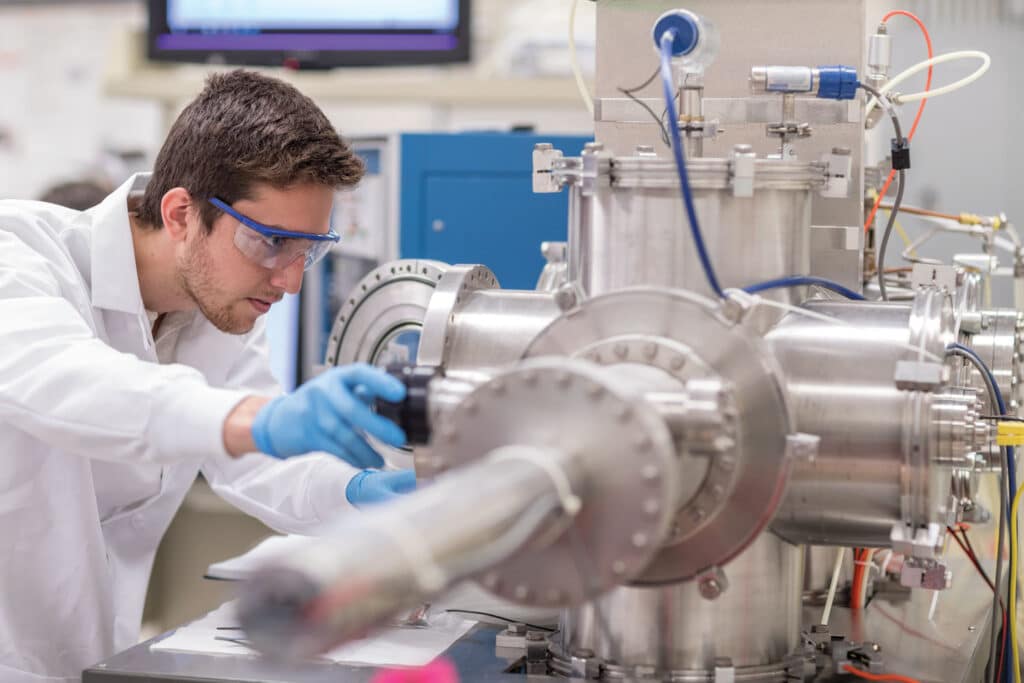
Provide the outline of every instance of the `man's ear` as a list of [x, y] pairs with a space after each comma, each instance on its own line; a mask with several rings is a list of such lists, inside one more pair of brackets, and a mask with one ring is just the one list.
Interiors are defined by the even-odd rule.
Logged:
[[188, 228], [188, 216], [194, 205], [190, 194], [185, 188], [177, 187], [169, 190], [164, 194], [161, 200], [161, 216], [163, 224], [163, 228], [171, 239], [177, 241], [184, 241], [187, 236]]

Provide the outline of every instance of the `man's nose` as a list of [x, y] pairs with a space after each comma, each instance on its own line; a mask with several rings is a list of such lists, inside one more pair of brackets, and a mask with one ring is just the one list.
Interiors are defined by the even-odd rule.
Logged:
[[281, 289], [290, 294], [296, 294], [300, 291], [304, 270], [304, 259], [300, 257], [288, 266], [274, 270], [271, 279], [272, 286]]

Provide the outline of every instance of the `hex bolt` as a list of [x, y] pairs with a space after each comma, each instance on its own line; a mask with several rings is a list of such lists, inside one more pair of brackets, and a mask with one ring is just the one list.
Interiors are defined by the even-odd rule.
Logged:
[[709, 577], [701, 580], [699, 584], [699, 591], [702, 597], [708, 600], [713, 600], [717, 598], [721, 595], [722, 591], [721, 587], [716, 579]]

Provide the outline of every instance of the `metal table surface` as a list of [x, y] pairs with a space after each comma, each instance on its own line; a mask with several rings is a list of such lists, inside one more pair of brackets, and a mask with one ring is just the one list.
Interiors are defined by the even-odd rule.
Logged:
[[[173, 633], [169, 632], [138, 645], [84, 671], [82, 677], [82, 683], [158, 683], [169, 682], [226, 683], [363, 683], [370, 680], [377, 671], [371, 667], [359, 667], [317, 662], [281, 664], [256, 656], [239, 657], [153, 651], [148, 647]], [[507, 683], [515, 681], [551, 680], [544, 676], [538, 677], [504, 673], [509, 661], [497, 657], [495, 651], [495, 637], [501, 628], [490, 625], [477, 624], [471, 631], [449, 648], [446, 654], [456, 665], [461, 680], [485, 683]]]
[[[862, 612], [834, 607], [830, 622], [832, 633], [844, 635], [847, 639], [880, 643], [886, 671], [906, 675], [925, 683], [980, 682], [987, 658], [991, 591], [961, 557], [950, 559], [956, 579], [951, 589], [941, 593], [933, 618], [928, 619], [933, 593], [917, 590], [907, 597], [877, 598]], [[315, 683], [362, 683], [372, 679], [374, 668], [318, 663], [280, 665], [258, 657], [236, 657], [150, 651], [149, 646], [170, 633], [140, 644], [84, 671], [82, 683], [218, 683], [222, 682]], [[560, 678], [506, 672], [510, 660], [496, 656], [495, 637], [500, 628], [480, 623], [445, 652], [459, 670], [460, 680], [485, 683], [568, 680]], [[804, 609], [804, 624], [817, 623], [822, 611], [819, 606]], [[827, 675], [817, 680], [831, 680]]]

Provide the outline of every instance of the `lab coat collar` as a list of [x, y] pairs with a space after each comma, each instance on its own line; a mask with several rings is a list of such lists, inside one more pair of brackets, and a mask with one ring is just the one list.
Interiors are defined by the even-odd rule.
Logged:
[[151, 173], [138, 173], [133, 175], [91, 211], [93, 220], [93, 229], [91, 253], [91, 300], [93, 307], [133, 314], [144, 314], [145, 310], [141, 295], [130, 222], [128, 215], [128, 199], [130, 194], [143, 190], [148, 183]]

